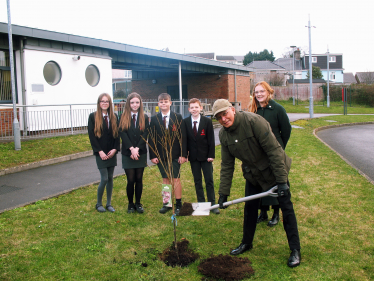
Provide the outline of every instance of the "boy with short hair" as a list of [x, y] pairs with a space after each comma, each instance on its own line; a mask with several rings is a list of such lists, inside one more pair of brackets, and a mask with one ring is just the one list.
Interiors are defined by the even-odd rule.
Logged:
[[[211, 119], [200, 115], [202, 108], [201, 103], [199, 99], [194, 98], [189, 101], [189, 107], [188, 109], [191, 114], [190, 116], [184, 119], [187, 133], [187, 141], [188, 159], [190, 163], [192, 172], [194, 179], [196, 193], [198, 202], [205, 202], [204, 190], [202, 183], [202, 174], [201, 169], [203, 172], [205, 181], [207, 197], [208, 201], [213, 205], [215, 204], [215, 197], [213, 175], [213, 167], [212, 163], [215, 157], [215, 141], [213, 125]], [[216, 214], [220, 213], [218, 209], [213, 209], [212, 212]]]
[[[167, 171], [163, 168], [167, 166], [167, 152], [164, 146], [159, 142], [166, 133], [168, 133], [174, 141], [172, 144], [172, 151], [171, 149], [172, 159], [173, 175], [175, 187], [174, 191], [176, 202], [175, 214], [178, 216], [182, 205], [181, 199], [182, 195], [182, 188], [180, 180], [180, 165], [186, 162], [187, 150], [186, 130], [182, 115], [179, 114], [170, 110], [172, 103], [170, 94], [163, 93], [158, 96], [158, 105], [161, 112], [151, 118], [150, 130], [156, 134], [156, 140], [153, 140], [149, 134], [149, 143], [150, 147], [158, 151], [159, 159], [156, 154], [152, 149], [149, 149], [151, 163], [157, 164], [163, 179], [163, 184], [170, 184], [170, 181], [167, 176]], [[165, 205], [158, 211], [161, 213], [165, 213], [172, 208]], [[177, 136], [174, 138], [171, 136]], [[164, 163], [164, 166], [161, 163]]]

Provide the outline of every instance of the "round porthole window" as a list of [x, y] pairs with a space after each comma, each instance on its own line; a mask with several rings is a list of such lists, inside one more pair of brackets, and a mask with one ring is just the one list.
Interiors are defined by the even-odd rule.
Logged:
[[50, 61], [46, 63], [43, 70], [43, 74], [45, 79], [48, 84], [52, 85], [56, 85], [60, 82], [61, 78], [61, 70], [59, 66], [56, 62], [52, 61]]
[[86, 80], [87, 82], [90, 86], [94, 87], [99, 83], [100, 79], [100, 73], [98, 69], [95, 65], [92, 64], [88, 66], [85, 73]]

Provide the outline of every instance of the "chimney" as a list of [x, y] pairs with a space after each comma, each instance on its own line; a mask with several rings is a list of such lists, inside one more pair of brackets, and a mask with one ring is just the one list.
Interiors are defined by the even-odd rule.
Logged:
[[294, 52], [295, 60], [300, 60], [300, 50], [298, 49]]

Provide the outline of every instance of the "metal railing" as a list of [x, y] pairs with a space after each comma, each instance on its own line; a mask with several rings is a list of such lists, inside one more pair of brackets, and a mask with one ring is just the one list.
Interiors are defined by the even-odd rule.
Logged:
[[[28, 139], [39, 138], [87, 133], [87, 128], [88, 118], [90, 113], [96, 111], [96, 104], [64, 104], [60, 105], [29, 105], [25, 106], [17, 105], [17, 117], [19, 121], [22, 140]], [[13, 141], [13, 109], [8, 105], [0, 105], [0, 141]], [[184, 118], [189, 115], [188, 106], [188, 101], [172, 101], [171, 110], [182, 114]], [[145, 113], [150, 117], [158, 113], [157, 102], [144, 102], [143, 104]], [[125, 103], [123, 102], [114, 103], [114, 111], [120, 116], [123, 111]]]

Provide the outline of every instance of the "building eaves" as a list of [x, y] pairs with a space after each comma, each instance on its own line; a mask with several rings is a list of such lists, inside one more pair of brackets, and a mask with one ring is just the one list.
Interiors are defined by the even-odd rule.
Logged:
[[[180, 61], [189, 62], [225, 68], [228, 69], [246, 71], [252, 71], [252, 69], [245, 66], [216, 61], [214, 60], [206, 59], [193, 56], [180, 54], [158, 50], [135, 46], [104, 40], [91, 38], [69, 34], [61, 33], [50, 31], [16, 25], [12, 25], [12, 34], [15, 36], [22, 36], [70, 43], [103, 48], [107, 49], [127, 52], [152, 56]], [[8, 28], [6, 23], [0, 22], [0, 33], [8, 34]]]

